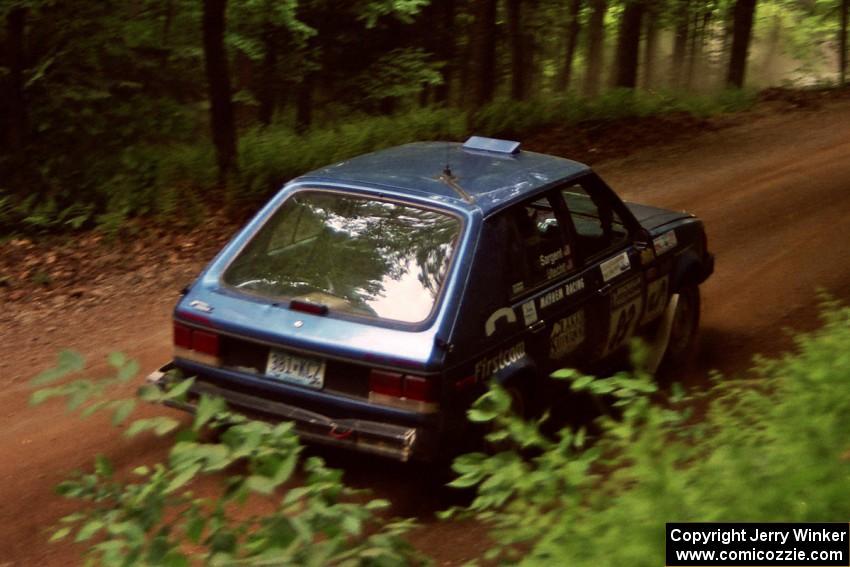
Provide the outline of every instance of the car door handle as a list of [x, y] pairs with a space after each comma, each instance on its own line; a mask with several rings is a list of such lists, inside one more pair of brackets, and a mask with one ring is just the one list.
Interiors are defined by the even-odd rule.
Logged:
[[539, 332], [545, 328], [545, 321], [541, 320], [539, 320], [528, 327], [528, 330], [533, 333]]
[[605, 284], [597, 290], [597, 294], [600, 295], [604, 295], [608, 293], [611, 288], [611, 284]]

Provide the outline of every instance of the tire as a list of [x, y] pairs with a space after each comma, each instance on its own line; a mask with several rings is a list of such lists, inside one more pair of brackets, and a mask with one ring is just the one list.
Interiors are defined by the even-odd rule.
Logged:
[[687, 369], [696, 354], [697, 340], [700, 316], [700, 293], [697, 285], [686, 285], [677, 291], [678, 299], [672, 320], [669, 337], [660, 363], [658, 367], [657, 376], [666, 382], [677, 374]]

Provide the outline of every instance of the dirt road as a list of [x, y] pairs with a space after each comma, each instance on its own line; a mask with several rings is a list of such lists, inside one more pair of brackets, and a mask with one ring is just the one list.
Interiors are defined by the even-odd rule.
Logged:
[[[639, 151], [628, 158], [596, 165], [600, 172], [628, 200], [693, 211], [706, 221], [710, 247], [717, 255], [716, 273], [703, 287], [702, 345], [699, 376], [712, 368], [731, 373], [745, 368], [753, 353], [777, 353], [791, 344], [783, 328], [808, 329], [817, 324], [815, 288], [822, 287], [846, 301], [850, 294], [850, 101], [835, 101], [819, 109], [741, 117], [740, 124], [709, 133], [694, 132], [688, 141]], [[27, 379], [50, 364], [59, 348], [76, 348], [98, 362], [111, 350], [122, 350], [140, 359], [144, 369], [152, 369], [168, 357], [170, 337], [169, 317], [177, 286], [169, 281], [161, 294], [139, 293], [130, 282], [97, 304], [85, 309], [66, 309], [62, 304], [8, 317], [0, 331], [0, 376], [3, 386], [0, 403], [0, 567], [78, 564], [79, 550], [69, 545], [48, 545], [43, 530], [70, 507], [50, 491], [72, 469], [86, 467], [96, 453], [104, 453], [120, 464], [161, 458], [165, 445], [155, 440], [124, 440], [104, 420], [82, 420], [65, 414], [58, 404], [29, 409]], [[433, 522], [430, 515], [436, 504], [408, 490], [406, 469], [358, 457], [331, 455], [332, 461], [345, 467], [349, 480], [395, 499], [403, 512], [420, 510], [425, 525], [414, 535], [414, 542], [446, 565], [458, 564], [477, 555], [486, 543], [481, 526]], [[189, 274], [200, 267], [188, 266]]]

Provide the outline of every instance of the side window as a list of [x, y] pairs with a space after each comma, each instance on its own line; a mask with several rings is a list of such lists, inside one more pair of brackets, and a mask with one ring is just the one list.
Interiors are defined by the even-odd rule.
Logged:
[[537, 200], [517, 205], [501, 214], [500, 223], [504, 229], [510, 290], [512, 297], [562, 276], [573, 269], [574, 264], [570, 247], [564, 236], [564, 233], [547, 196]]
[[576, 245], [586, 257], [594, 256], [610, 248], [616, 248], [623, 244], [628, 238], [628, 232], [618, 214], [609, 205], [594, 197], [586, 188], [579, 184], [575, 184], [561, 190], [562, 195], [568, 209], [575, 228], [577, 240]]

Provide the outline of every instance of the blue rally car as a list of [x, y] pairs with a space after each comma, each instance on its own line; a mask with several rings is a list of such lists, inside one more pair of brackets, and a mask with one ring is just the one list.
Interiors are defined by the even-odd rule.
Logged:
[[620, 353], [633, 335], [644, 335], [654, 346], [652, 366], [677, 364], [692, 351], [701, 308], [698, 287], [714, 270], [702, 223], [690, 214], [625, 203], [586, 165], [562, 158], [519, 150], [519, 143], [472, 136], [466, 143], [414, 143], [365, 155], [311, 172], [288, 183], [225, 248], [185, 292], [174, 311], [174, 361], [148, 378], [157, 384], [172, 379], [171, 367], [196, 378], [191, 394], [221, 396], [234, 408], [264, 418], [293, 420], [302, 438], [400, 459], [432, 459], [464, 445], [471, 433], [464, 412], [492, 379], [506, 385], [519, 409], [539, 400], [553, 370], [563, 367], [597, 368]]

